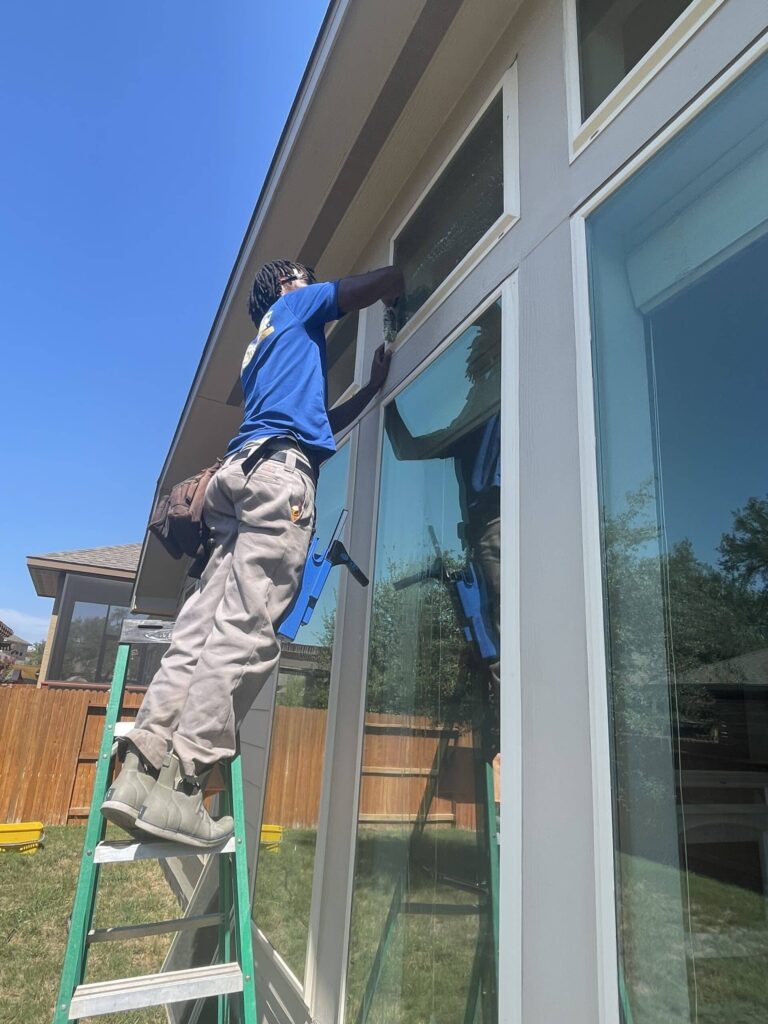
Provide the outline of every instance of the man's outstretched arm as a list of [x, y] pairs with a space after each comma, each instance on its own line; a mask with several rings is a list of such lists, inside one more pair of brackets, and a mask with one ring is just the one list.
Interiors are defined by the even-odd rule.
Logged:
[[381, 345], [376, 351], [373, 358], [370, 377], [368, 383], [346, 402], [328, 412], [329, 423], [333, 434], [337, 434], [351, 424], [370, 402], [383, 385], [387, 375], [392, 354], [385, 352], [385, 346]]
[[340, 312], [344, 314], [365, 308], [380, 300], [386, 305], [393, 305], [404, 291], [404, 280], [402, 272], [394, 266], [387, 266], [363, 274], [343, 278], [339, 281], [338, 292], [338, 303]]

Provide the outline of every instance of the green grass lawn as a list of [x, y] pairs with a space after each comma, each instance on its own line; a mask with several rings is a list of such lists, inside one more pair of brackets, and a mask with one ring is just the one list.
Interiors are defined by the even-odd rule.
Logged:
[[[51, 1020], [65, 949], [67, 920], [70, 915], [85, 832], [85, 827], [47, 827], [45, 848], [34, 855], [2, 854], [0, 860], [0, 1024], [45, 1024]], [[178, 906], [156, 861], [103, 866], [100, 893], [96, 909], [95, 926], [141, 923], [178, 915]], [[172, 937], [158, 936], [140, 940], [98, 944], [91, 949], [87, 980], [92, 981], [158, 972]], [[97, 1021], [118, 1024], [166, 1024], [165, 1012], [159, 1008], [93, 1018]], [[125, 834], [116, 829], [111, 838], [125, 838]]]
[[[634, 1024], [686, 1024], [697, 1019], [698, 1024], [764, 1024], [768, 1018], [768, 910], [765, 899], [756, 892], [691, 873], [686, 887], [677, 870], [636, 857], [621, 855], [619, 862], [623, 898], [622, 935], [625, 968]], [[685, 912], [685, 898], [690, 892], [690, 919]]]

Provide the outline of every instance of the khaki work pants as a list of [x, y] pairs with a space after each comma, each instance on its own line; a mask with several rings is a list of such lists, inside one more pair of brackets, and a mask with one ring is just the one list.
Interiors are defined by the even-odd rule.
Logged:
[[205, 519], [214, 539], [213, 551], [198, 588], [183, 606], [174, 626], [171, 643], [147, 691], [130, 738], [146, 760], [159, 769], [171, 740], [186, 775], [193, 775], [213, 763], [234, 756], [237, 728], [278, 662], [281, 647], [274, 631], [300, 584], [314, 521], [315, 483], [295, 462], [303, 457], [292, 444], [272, 441], [270, 447], [285, 449], [287, 463], [263, 457], [246, 475], [242, 465], [253, 453], [252, 447], [228, 458], [210, 482], [206, 493]]

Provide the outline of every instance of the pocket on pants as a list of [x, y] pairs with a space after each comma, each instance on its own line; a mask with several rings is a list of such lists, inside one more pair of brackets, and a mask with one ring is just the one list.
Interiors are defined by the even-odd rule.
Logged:
[[314, 485], [302, 472], [283, 463], [272, 460], [260, 461], [244, 482], [244, 492], [241, 504], [244, 520], [255, 525], [266, 525], [266, 520], [289, 522], [302, 530], [311, 527], [314, 510]]

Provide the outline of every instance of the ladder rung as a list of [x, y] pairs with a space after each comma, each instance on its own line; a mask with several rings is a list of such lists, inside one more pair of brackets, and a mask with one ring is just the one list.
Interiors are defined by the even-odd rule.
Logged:
[[199, 929], [220, 924], [222, 919], [221, 915], [217, 913], [207, 914], [134, 925], [116, 926], [91, 930], [88, 934], [88, 943], [129, 940], [148, 936]]
[[132, 840], [98, 843], [95, 850], [94, 863], [116, 863], [152, 859], [165, 859], [195, 855], [200, 856], [235, 852], [235, 838], [231, 837], [226, 842], [218, 846], [207, 848], [202, 848], [161, 839], [153, 840]]
[[69, 1009], [69, 1019], [74, 1020], [95, 1015], [167, 1004], [188, 1000], [193, 1001], [215, 995], [242, 991], [243, 980], [240, 968], [235, 962], [191, 969], [82, 985], [76, 987]]
[[135, 726], [135, 720], [129, 720], [127, 721], [122, 721], [115, 723], [113, 736], [122, 738], [130, 734]]

